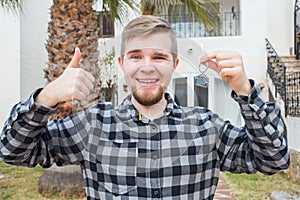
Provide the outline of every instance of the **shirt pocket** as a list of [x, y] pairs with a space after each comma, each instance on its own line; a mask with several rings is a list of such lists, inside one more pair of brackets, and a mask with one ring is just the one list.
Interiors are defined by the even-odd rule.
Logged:
[[98, 176], [101, 176], [99, 184], [103, 186], [107, 190], [116, 196], [128, 193], [137, 188], [136, 183], [137, 165], [136, 167], [138, 152], [137, 145], [137, 141], [120, 141], [104, 140], [100, 140], [98, 146], [96, 155], [97, 159], [97, 162], [100, 162], [100, 171], [98, 172]]

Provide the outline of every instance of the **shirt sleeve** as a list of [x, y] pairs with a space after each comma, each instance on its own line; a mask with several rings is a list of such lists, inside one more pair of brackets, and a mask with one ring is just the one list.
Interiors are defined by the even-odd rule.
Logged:
[[284, 131], [283, 121], [282, 123], [280, 108], [275, 103], [269, 102], [265, 102], [260, 96], [260, 91], [257, 85], [255, 85], [253, 80], [250, 81], [252, 88], [248, 96], [238, 96], [232, 91], [232, 97], [240, 104], [241, 112], [245, 122], [245, 126], [242, 128], [235, 127], [228, 122], [228, 121], [224, 123], [223, 130], [218, 143], [218, 152], [221, 162], [221, 170], [237, 173], [254, 173], [259, 171], [265, 174], [273, 174], [280, 170], [287, 169], [289, 165], [289, 155], [286, 137]]
[[[40, 89], [32, 94], [28, 100], [18, 103], [12, 108], [10, 116], [6, 121], [0, 136], [0, 160], [12, 164], [22, 166], [33, 167], [39, 164], [44, 167], [50, 167], [54, 162], [58, 165], [77, 164], [83, 160], [83, 156], [85, 149], [85, 145], [87, 140], [87, 136], [86, 132], [82, 130], [78, 133], [77, 129], [82, 123], [87, 121], [85, 119], [79, 120], [80, 117], [85, 116], [81, 113], [77, 114], [59, 121], [56, 120], [48, 123], [49, 116], [57, 109], [45, 107], [34, 102], [34, 97], [39, 93]], [[80, 123], [75, 125], [76, 121]]]

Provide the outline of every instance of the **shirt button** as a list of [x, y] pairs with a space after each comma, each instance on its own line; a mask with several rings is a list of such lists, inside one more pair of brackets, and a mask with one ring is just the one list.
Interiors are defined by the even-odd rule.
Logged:
[[152, 193], [153, 197], [159, 197], [160, 195], [160, 191], [157, 189], [152, 191], [154, 192]]
[[155, 153], [152, 157], [153, 160], [156, 160], [158, 157]]

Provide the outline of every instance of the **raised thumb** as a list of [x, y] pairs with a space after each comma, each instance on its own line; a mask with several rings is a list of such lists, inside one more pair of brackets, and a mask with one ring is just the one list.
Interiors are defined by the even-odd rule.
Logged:
[[74, 54], [70, 63], [68, 66], [69, 67], [78, 68], [78, 65], [80, 61], [81, 57], [81, 53], [79, 48], [77, 47], [76, 46]]

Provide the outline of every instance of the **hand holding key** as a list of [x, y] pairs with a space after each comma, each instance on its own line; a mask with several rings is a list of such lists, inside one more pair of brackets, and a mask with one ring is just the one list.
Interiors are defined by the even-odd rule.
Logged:
[[245, 72], [243, 64], [242, 57], [239, 53], [232, 51], [215, 51], [207, 54], [203, 57], [201, 59], [201, 63], [203, 63], [207, 62], [209, 68], [210, 68], [216, 71], [224, 81], [228, 83], [232, 90], [234, 90], [237, 95], [244, 95], [248, 96], [249, 93], [251, 89], [251, 86], [247, 76]]

